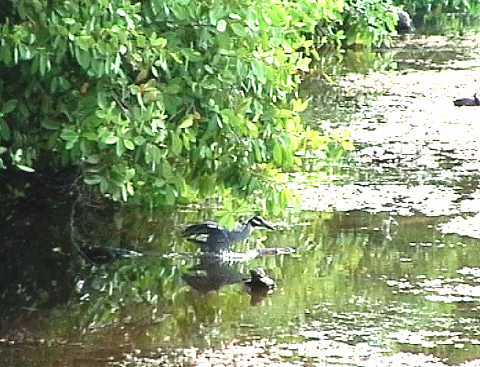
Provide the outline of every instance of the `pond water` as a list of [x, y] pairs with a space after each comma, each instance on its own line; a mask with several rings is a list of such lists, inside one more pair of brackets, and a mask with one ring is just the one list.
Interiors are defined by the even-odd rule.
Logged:
[[[472, 96], [480, 80], [479, 38], [472, 36], [463, 38], [429, 37], [399, 40], [397, 48], [371, 53], [354, 52], [344, 56], [338, 82], [328, 85], [314, 75], [304, 86], [303, 93], [313, 99], [305, 117], [310, 123], [335, 128], [348, 127], [358, 149], [331, 169], [335, 175], [327, 182], [314, 173], [291, 175], [292, 187], [299, 193], [301, 210], [292, 210], [281, 218], [268, 218], [276, 224], [276, 231], [256, 230], [247, 243], [234, 245], [234, 251], [242, 252], [259, 247], [295, 248], [295, 253], [273, 256], [262, 256], [246, 261], [214, 261], [196, 256], [196, 246], [181, 239], [178, 231], [185, 224], [216, 216], [214, 211], [146, 212], [89, 206], [80, 209], [77, 201], [61, 204], [55, 198], [39, 196], [37, 201], [0, 208], [4, 221], [0, 224], [2, 271], [0, 279], [0, 366], [205, 366], [214, 365], [263, 366], [409, 366], [480, 365], [480, 218], [480, 192], [478, 188], [480, 160], [480, 133], [477, 107], [455, 108], [452, 99]], [[115, 261], [103, 265], [88, 263], [78, 252], [79, 243], [140, 249], [146, 256]], [[275, 280], [276, 287], [268, 292], [252, 293], [244, 284], [250, 270], [261, 267]]]

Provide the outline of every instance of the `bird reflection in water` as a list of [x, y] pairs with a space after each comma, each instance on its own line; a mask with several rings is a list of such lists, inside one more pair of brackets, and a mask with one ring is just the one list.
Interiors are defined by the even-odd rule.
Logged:
[[188, 273], [182, 275], [183, 280], [193, 289], [198, 292], [204, 294], [208, 294], [214, 292], [218, 292], [222, 286], [239, 283], [243, 283], [244, 289], [251, 297], [250, 305], [256, 305], [268, 295], [272, 293], [275, 286], [274, 280], [270, 278], [262, 268], [259, 268], [250, 270], [250, 276], [245, 276], [232, 267], [230, 263], [219, 261], [218, 257], [206, 256], [201, 256], [199, 264], [192, 267]]
[[250, 269], [250, 278], [244, 281], [245, 290], [250, 294], [251, 298], [250, 304], [253, 306], [257, 304], [262, 300], [268, 295], [272, 293], [276, 285], [275, 281], [267, 275], [263, 268], [259, 268], [255, 269]]
[[216, 258], [208, 256], [201, 256], [199, 264], [192, 267], [188, 273], [182, 275], [183, 280], [191, 287], [200, 293], [208, 294], [206, 293], [216, 292], [223, 286], [242, 282], [243, 275], [234, 269], [226, 263], [217, 260]]

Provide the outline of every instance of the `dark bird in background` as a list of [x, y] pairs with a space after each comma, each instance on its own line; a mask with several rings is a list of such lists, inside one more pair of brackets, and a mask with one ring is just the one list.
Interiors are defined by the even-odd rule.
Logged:
[[480, 101], [477, 97], [476, 92], [473, 96], [473, 98], [464, 98], [458, 99], [453, 102], [455, 106], [480, 106]]
[[235, 242], [246, 240], [254, 228], [259, 227], [268, 228], [274, 231], [274, 227], [260, 216], [254, 216], [244, 223], [238, 228], [231, 231], [224, 228], [220, 227], [218, 223], [210, 221], [205, 222], [188, 226], [182, 231], [182, 236], [188, 240], [195, 243], [200, 246], [202, 252], [222, 252], [229, 246]]

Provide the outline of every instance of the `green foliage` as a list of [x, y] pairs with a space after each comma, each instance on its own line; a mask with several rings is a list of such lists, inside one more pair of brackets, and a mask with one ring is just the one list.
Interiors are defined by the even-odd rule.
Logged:
[[389, 45], [391, 40], [390, 35], [394, 33], [397, 20], [392, 8], [392, 0], [346, 0], [342, 2], [342, 7], [341, 11], [334, 14], [329, 18], [319, 18], [315, 32], [315, 40], [317, 46], [336, 46], [336, 48], [358, 46], [365, 47]]
[[417, 26], [418, 32], [424, 34], [462, 34], [466, 32], [475, 32], [479, 27], [478, 17], [480, 17], [480, 2], [473, 0], [443, 0], [439, 1], [429, 0], [400, 0], [395, 2], [415, 17]]
[[415, 16], [419, 33], [428, 34], [462, 34], [468, 31], [474, 31], [479, 28], [478, 21], [478, 17], [480, 17], [480, 2], [473, 0], [442, 0], [438, 1], [430, 0], [400, 0], [396, 2], [411, 14]]
[[392, 9], [391, 0], [347, 0], [345, 8], [345, 16], [343, 26], [345, 30], [345, 43], [347, 46], [358, 45], [368, 46], [372, 45], [379, 46], [390, 44], [390, 35], [394, 32], [397, 20]]
[[255, 198], [254, 203], [268, 210], [286, 206], [290, 198], [277, 176], [282, 172], [302, 169], [302, 156], [323, 158], [330, 138], [303, 126], [300, 115], [308, 105], [295, 97], [296, 89], [304, 73], [309, 72], [310, 56], [318, 56], [313, 48], [328, 45], [378, 45], [388, 42], [388, 35], [394, 26], [393, 16], [386, 11], [391, 2], [375, 0], [340, 1], [328, 0], [227, 2], [223, 0], [195, 1], [190, 0], [134, 1], [119, 0], [37, 1], [11, 1], [5, 19], [0, 29], [0, 168], [15, 168], [28, 172], [53, 172], [64, 167], [78, 167], [84, 184], [115, 200], [158, 206], [169, 206], [226, 195]]
[[[84, 184], [97, 187], [102, 194], [118, 200], [168, 206], [222, 194], [232, 189], [235, 194], [250, 194], [259, 190], [277, 193], [272, 200], [285, 203], [272, 178], [276, 170], [295, 169], [301, 163], [294, 154], [306, 144], [306, 131], [298, 115], [307, 105], [291, 98], [303, 73], [309, 70], [310, 59], [296, 49], [308, 50], [312, 48], [311, 35], [319, 18], [335, 18], [343, 4], [334, 1], [270, 2], [180, 1], [90, 1], [20, 1], [11, 2], [12, 12], [0, 28], [0, 71], [4, 76], [0, 82], [0, 97], [3, 102], [0, 111], [0, 164], [30, 171], [66, 167], [80, 167]], [[319, 141], [311, 140], [307, 143], [315, 149], [320, 146]]]
[[434, 11], [438, 9], [442, 12], [459, 12], [467, 12], [473, 15], [480, 15], [480, 3], [476, 0], [395, 0], [396, 5], [400, 5], [408, 11], [412, 13], [417, 13]]

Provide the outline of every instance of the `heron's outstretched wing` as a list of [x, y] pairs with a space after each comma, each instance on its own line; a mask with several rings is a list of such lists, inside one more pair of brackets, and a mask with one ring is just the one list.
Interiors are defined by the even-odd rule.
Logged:
[[182, 232], [182, 236], [187, 239], [192, 238], [203, 235], [207, 235], [207, 236], [213, 233], [215, 233], [219, 231], [223, 231], [221, 227], [219, 227], [218, 223], [211, 221], [191, 225], [185, 228]]
[[183, 231], [181, 235], [189, 241], [197, 244], [201, 247], [202, 251], [207, 252], [216, 251], [224, 248], [229, 245], [228, 232], [224, 228], [220, 227], [218, 223], [211, 221], [201, 223], [192, 225], [186, 227]]

